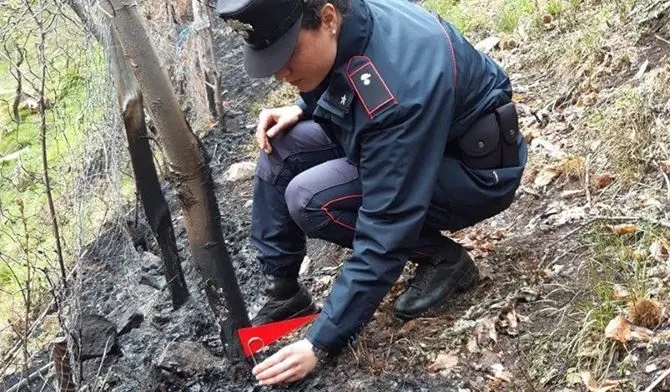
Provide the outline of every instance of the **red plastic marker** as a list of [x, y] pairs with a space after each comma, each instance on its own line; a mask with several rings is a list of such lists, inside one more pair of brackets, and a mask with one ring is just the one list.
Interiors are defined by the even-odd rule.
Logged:
[[313, 315], [304, 316], [292, 319], [239, 329], [238, 334], [245, 356], [248, 357], [261, 350], [265, 347], [271, 344], [315, 319], [320, 314], [311, 314]]

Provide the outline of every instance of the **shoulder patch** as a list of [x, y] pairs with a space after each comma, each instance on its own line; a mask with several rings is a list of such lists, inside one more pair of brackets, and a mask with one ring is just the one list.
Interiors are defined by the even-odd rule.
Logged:
[[370, 59], [364, 56], [355, 56], [350, 59], [347, 65], [346, 70], [349, 80], [358, 98], [362, 104], [369, 117], [373, 119], [378, 112], [383, 108], [397, 103], [396, 99]]

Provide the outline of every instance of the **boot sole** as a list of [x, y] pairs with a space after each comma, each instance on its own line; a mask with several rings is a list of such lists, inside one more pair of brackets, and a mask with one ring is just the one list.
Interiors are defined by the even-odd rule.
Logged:
[[297, 317], [305, 316], [313, 314], [318, 313], [318, 310], [313, 300], [308, 306], [290, 316], [289, 319]]
[[298, 317], [305, 316], [319, 312], [313, 300], [309, 305], [295, 313], [292, 314], [285, 318], [278, 320], [270, 321], [263, 323], [251, 323], [252, 326], [258, 326], [275, 322], [278, 322], [287, 320]]
[[473, 267], [469, 274], [468, 278], [470, 278], [469, 282], [454, 289], [446, 293], [442, 299], [434, 305], [424, 311], [413, 314], [409, 314], [398, 312], [394, 312], [397, 317], [406, 321], [422, 317], [436, 316], [442, 313], [445, 309], [446, 305], [448, 305], [450, 298], [453, 294], [459, 294], [467, 292], [475, 286], [477, 282], [478, 272], [477, 266], [473, 262]]

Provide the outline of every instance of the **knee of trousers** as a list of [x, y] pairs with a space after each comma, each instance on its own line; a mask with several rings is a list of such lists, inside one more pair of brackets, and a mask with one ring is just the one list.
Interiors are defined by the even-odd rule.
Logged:
[[297, 175], [288, 185], [285, 191], [285, 197], [286, 203], [290, 216], [297, 225], [307, 236], [312, 237], [315, 235], [318, 223], [314, 213], [313, 209], [307, 209], [314, 196], [314, 192], [309, 190], [301, 180], [301, 176]]
[[264, 181], [274, 183], [284, 166], [286, 159], [299, 152], [304, 150], [308, 150], [313, 146], [328, 145], [330, 142], [323, 132], [318, 132], [320, 126], [313, 121], [300, 121], [292, 128], [276, 135], [271, 141], [273, 152], [268, 154], [261, 150], [258, 157], [256, 174]]

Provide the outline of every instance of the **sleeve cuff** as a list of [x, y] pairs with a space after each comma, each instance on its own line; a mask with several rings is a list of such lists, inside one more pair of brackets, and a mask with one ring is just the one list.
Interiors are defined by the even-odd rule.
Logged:
[[307, 105], [302, 98], [303, 97], [298, 97], [298, 98], [295, 103], [296, 105], [302, 109], [303, 113], [303, 119], [311, 119], [311, 112], [309, 112], [309, 109]]

